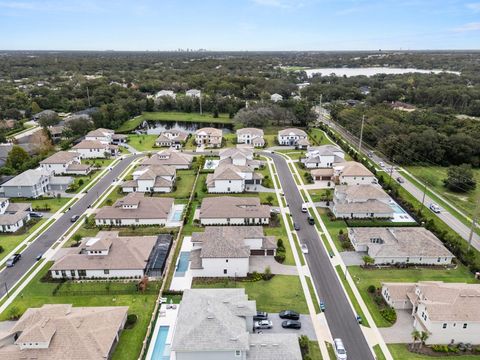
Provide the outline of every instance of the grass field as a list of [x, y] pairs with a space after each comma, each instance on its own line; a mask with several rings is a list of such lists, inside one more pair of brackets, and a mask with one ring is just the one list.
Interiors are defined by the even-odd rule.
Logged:
[[172, 197], [176, 199], [188, 199], [192, 191], [196, 173], [194, 170], [177, 170], [176, 175], [177, 175], [176, 186], [176, 190], [170, 193], [162, 193], [156, 194], [153, 196], [168, 197]]
[[144, 135], [130, 134], [132, 135], [128, 135], [127, 141], [129, 145], [136, 149], [138, 151], [151, 151], [155, 149], [155, 141], [158, 137], [158, 135], [150, 135], [142, 134]]
[[338, 238], [340, 229], [345, 233], [347, 232], [347, 226], [344, 220], [331, 221], [327, 215], [325, 208], [317, 208], [321, 218], [334, 242], [336, 247], [338, 251], [344, 251]]
[[304, 314], [308, 313], [308, 309], [300, 281], [299, 276], [275, 275], [270, 281], [243, 282], [235, 281], [228, 279], [216, 281], [203, 282], [199, 280], [194, 280], [192, 288], [245, 288], [247, 294], [250, 300], [256, 300], [258, 311], [266, 311], [272, 313], [279, 312], [286, 309], [290, 309]]
[[[402, 360], [406, 359], [411, 360], [432, 360], [439, 359], [440, 357], [434, 357], [421, 354], [411, 353], [408, 348], [409, 345], [405, 344], [389, 344], [388, 347], [391, 353], [392, 357], [396, 360]], [[480, 360], [480, 355], [454, 355], [447, 357], [441, 357], [442, 359], [449, 358], [447, 359], [464, 360]], [[377, 359], [381, 359], [380, 357]]]
[[18, 234], [6, 234], [4, 233], [0, 234], [0, 245], [3, 249], [3, 252], [0, 253], [0, 260], [6, 256], [16, 247], [31, 234], [44, 223], [48, 219], [41, 219], [35, 222], [31, 225], [23, 228], [19, 230]]
[[388, 327], [392, 325], [384, 319], [380, 313], [377, 306], [370, 295], [367, 290], [368, 286], [373, 285], [378, 288], [381, 287], [381, 282], [407, 282], [430, 281], [480, 283], [473, 276], [466, 267], [459, 265], [457, 269], [444, 269], [416, 268], [398, 269], [394, 268], [365, 270], [358, 266], [347, 267], [350, 273], [377, 326], [382, 327]]
[[[137, 322], [132, 329], [123, 330], [121, 334], [119, 343], [115, 350], [112, 359], [116, 360], [133, 359], [138, 357], [154, 305], [157, 295], [145, 295], [139, 294], [125, 295], [65, 296], [52, 296], [52, 292], [57, 284], [41, 282], [40, 279], [45, 275], [52, 263], [50, 261], [44, 267], [13, 302], [0, 316], [0, 320], [7, 320], [11, 313], [13, 307], [18, 308], [19, 313], [23, 313], [27, 308], [34, 307], [40, 307], [44, 304], [71, 304], [74, 306], [129, 306], [129, 314], [136, 314], [138, 318]], [[104, 287], [105, 283], [93, 282], [87, 285], [89, 290], [97, 290]], [[150, 282], [149, 286], [159, 290], [159, 283]], [[129, 288], [133, 285], [127, 283], [122, 285]], [[84, 289], [86, 284], [77, 284]], [[75, 289], [76, 285], [72, 283], [71, 288]]]
[[84, 164], [88, 164], [94, 167], [100, 168], [104, 168], [110, 165], [115, 159], [113, 158], [110, 158], [106, 159], [84, 159], [81, 161], [83, 165]]
[[[442, 167], [410, 166], [406, 169], [419, 179], [427, 182], [428, 186], [441, 195], [458, 208], [469, 216], [472, 217], [474, 213], [476, 201], [480, 198], [480, 185], [474, 190], [468, 193], [457, 193], [450, 191], [443, 186], [443, 181], [447, 176], [447, 172], [448, 168]], [[480, 169], [473, 169], [477, 184], [480, 184]]]
[[309, 193], [311, 197], [313, 202], [318, 202], [323, 201], [324, 197], [328, 192], [331, 195], [328, 197], [332, 198], [333, 196], [333, 189], [311, 189], [307, 191]]
[[52, 212], [53, 213], [57, 211], [62, 207], [69, 201], [72, 199], [68, 198], [45, 198], [33, 199], [15, 198], [9, 200], [12, 202], [24, 202], [31, 203], [32, 208], [34, 211], [39, 210], [44, 211], [45, 208], [49, 208], [48, 212]]

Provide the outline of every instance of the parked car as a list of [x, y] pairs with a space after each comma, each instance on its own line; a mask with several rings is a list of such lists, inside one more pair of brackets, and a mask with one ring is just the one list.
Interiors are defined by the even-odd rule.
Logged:
[[363, 321], [361, 316], [360, 315], [356, 315], [356, 317], [357, 323], [362, 324], [362, 320]]
[[380, 167], [383, 167], [381, 168], [385, 167], [385, 163], [382, 161], [379, 162]]
[[268, 318], [268, 313], [266, 312], [261, 311], [257, 311], [256, 315], [253, 318], [254, 322], [255, 321], [267, 320]]
[[307, 203], [303, 203], [301, 209], [301, 210], [303, 213], [307, 213], [308, 211], [308, 207]]
[[307, 254], [308, 254], [309, 251], [307, 245], [305, 244], [301, 244], [301, 249], [302, 253]]
[[36, 256], [36, 261], [38, 261], [42, 258], [43, 254], [44, 253], [41, 253]]
[[44, 215], [38, 212], [33, 212], [33, 211], [29, 213], [30, 217], [33, 218], [42, 218], [43, 216]]
[[268, 320], [262, 320], [260, 321], [256, 321], [254, 324], [254, 329], [270, 329], [274, 326], [273, 325], [272, 321]]
[[80, 217], [80, 215], [74, 215], [71, 217], [71, 221], [72, 223], [77, 221]]
[[279, 313], [280, 318], [284, 319], [297, 320], [300, 318], [300, 314], [292, 310], [284, 310]]
[[19, 253], [12, 255], [6, 262], [6, 266], [8, 267], [12, 267], [16, 264], [15, 263], [19, 261], [21, 257], [21, 254], [17, 254]]
[[282, 326], [283, 328], [296, 329], [301, 329], [301, 322], [296, 320], [287, 320], [282, 322]]
[[343, 342], [340, 338], [336, 338], [335, 340], [334, 338], [334, 349], [335, 355], [337, 360], [347, 360], [347, 355], [346, 350], [343, 344]]
[[300, 230], [300, 226], [296, 223], [294, 223], [294, 228], [296, 231]]
[[436, 204], [433, 203], [429, 205], [430, 210], [431, 210], [435, 213], [439, 213], [441, 212], [441, 208]]
[[330, 258], [333, 258], [334, 256], [334, 252], [330, 250], [329, 253]]
[[326, 308], [325, 305], [324, 301], [322, 300], [320, 300], [320, 307], [321, 311], [322, 311], [324, 312]]
[[308, 216], [308, 222], [310, 225], [314, 225], [315, 223], [315, 221], [313, 217], [312, 216]]
[[397, 177], [397, 179], [396, 179], [398, 183], [404, 183], [405, 182], [403, 178], [401, 177]]

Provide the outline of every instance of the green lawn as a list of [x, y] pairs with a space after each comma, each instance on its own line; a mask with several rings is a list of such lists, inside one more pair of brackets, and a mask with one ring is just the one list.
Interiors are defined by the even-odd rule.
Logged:
[[322, 145], [333, 144], [327, 137], [325, 133], [320, 129], [313, 128], [308, 131], [310, 138], [311, 143], [316, 146]]
[[308, 354], [311, 360], [322, 360], [322, 357], [318, 342], [319, 341], [314, 341], [310, 340], [308, 346]]
[[[439, 357], [434, 357], [410, 352], [408, 348], [409, 344], [389, 344], [388, 347], [394, 360], [402, 360], [406, 359], [411, 360], [430, 360], [439, 359]], [[441, 357], [442, 359], [445, 358], [459, 360], [480, 360], [480, 355], [452, 355], [447, 357]]]
[[144, 135], [130, 134], [132, 135], [128, 135], [127, 141], [129, 145], [136, 149], [138, 151], [151, 151], [155, 149], [155, 142], [158, 137], [158, 135], [150, 135], [142, 134]]
[[110, 165], [115, 159], [116, 158], [110, 158], [106, 159], [84, 159], [81, 161], [83, 165], [84, 164], [88, 164], [94, 167], [99, 168], [104, 168]]
[[[49, 283], [41, 282], [40, 279], [45, 275], [52, 263], [48, 262], [43, 268], [6, 310], [0, 316], [0, 320], [8, 320], [12, 307], [16, 307], [21, 314], [29, 307], [40, 307], [44, 304], [71, 304], [74, 306], [129, 306], [129, 313], [138, 315], [138, 321], [132, 329], [124, 330], [120, 337], [120, 341], [113, 355], [113, 359], [120, 360], [134, 359], [138, 357], [154, 305], [157, 295], [144, 295], [140, 294], [126, 295], [64, 296], [52, 296], [52, 292], [56, 285], [55, 283]], [[73, 290], [76, 286], [88, 287], [93, 290], [106, 285], [103, 283], [89, 283], [88, 285], [84, 284], [71, 284]], [[149, 286], [155, 289], [159, 289], [160, 283], [149, 282]], [[123, 285], [129, 289], [132, 285], [127, 283]]]
[[[71, 191], [73, 193], [78, 193], [82, 191], [95, 177], [97, 171], [93, 170], [90, 174], [83, 176], [75, 176], [73, 177], [74, 181], [73, 185], [74, 191]], [[83, 183], [82, 184], [82, 185], [79, 184]], [[66, 191], [69, 192], [71, 192], [70, 191]]]
[[256, 172], [262, 174], [263, 176], [262, 184], [264, 187], [271, 188], [272, 188], [273, 190], [274, 186], [272, 178], [268, 165], [266, 165], [261, 169], [257, 169]]
[[292, 160], [298, 160], [304, 157], [305, 155], [305, 151], [292, 149], [287, 149], [289, 150], [276, 150], [276, 152], [281, 153], [282, 153], [289, 156]]
[[298, 276], [276, 275], [270, 280], [266, 281], [261, 280], [256, 282], [244, 282], [234, 281], [230, 279], [220, 280], [208, 280], [204, 282], [195, 278], [191, 288], [227, 288], [244, 287], [250, 300], [256, 300], [257, 308], [260, 311], [266, 311], [272, 313], [279, 312], [286, 309], [290, 309], [298, 312], [304, 314], [308, 313], [308, 310], [305, 298], [301, 285], [300, 280]]
[[301, 166], [300, 162], [296, 162], [294, 163], [302, 180], [304, 184], [308, 184], [309, 182], [307, 181], [306, 174], [310, 174], [310, 171], [306, 169]]
[[270, 236], [274, 236], [278, 239], [282, 239], [285, 249], [286, 253], [285, 254], [285, 259], [283, 264], [288, 265], [295, 265], [295, 263], [291, 247], [287, 235], [283, 219], [280, 215], [278, 215], [280, 220], [280, 226], [274, 227], [268, 226], [264, 226], [264, 231], [265, 235]]
[[0, 234], [0, 245], [3, 249], [3, 252], [0, 253], [0, 260], [6, 256], [16, 247], [31, 234], [45, 222], [48, 220], [46, 219], [41, 219], [38, 221], [34, 220], [28, 225], [19, 230], [17, 233], [11, 234], [3, 234], [5, 233]]
[[466, 267], [459, 265], [458, 268], [449, 270], [445, 269], [419, 268], [398, 269], [394, 268], [365, 270], [358, 266], [350, 266], [348, 269], [353, 279], [377, 326], [382, 327], [388, 327], [392, 325], [384, 319], [380, 313], [370, 294], [367, 291], [368, 286], [373, 285], [379, 289], [382, 282], [407, 282], [430, 281], [459, 282], [478, 283]]
[[223, 136], [224, 140], [224, 147], [236, 147], [237, 143], [236, 133], [231, 133], [230, 134], [226, 134]]
[[126, 196], [126, 193], [123, 193], [120, 186], [115, 186], [113, 190], [107, 197], [100, 205], [99, 208], [103, 207], [104, 206], [110, 206], [114, 204], [117, 200]]
[[379, 345], [375, 345], [373, 348], [374, 351], [376, 356], [376, 360], [386, 360], [386, 359]]
[[311, 295], [315, 310], [316, 314], [320, 313], [321, 311], [319, 303], [315, 294], [313, 283], [310, 277], [306, 276], [305, 278], [308, 285], [309, 290]]
[[345, 278], [345, 276], [339, 264], [335, 268], [342, 282], [344, 287], [346, 290], [347, 294], [351, 301], [355, 310], [356, 314], [361, 316], [363, 322], [362, 323], [364, 326], [369, 327], [369, 324], [359, 304], [357, 299], [354, 295], [353, 291], [349, 284]]
[[347, 226], [344, 220], [339, 219], [339, 220], [331, 221], [327, 215], [327, 210], [324, 208], [317, 208], [321, 218], [327, 229], [338, 251], [344, 251], [338, 238], [340, 229], [345, 233], [347, 233]]
[[12, 202], [26, 202], [32, 204], [32, 209], [35, 211], [39, 210], [40, 211], [46, 211], [54, 213], [64, 206], [67, 202], [71, 200], [70, 198], [41, 198], [35, 199], [17, 198], [13, 198], [9, 200]]
[[324, 201], [325, 197], [328, 193], [330, 194], [329, 198], [332, 198], [333, 196], [333, 189], [312, 189], [307, 191], [309, 193], [311, 197], [313, 202], [317, 202]]

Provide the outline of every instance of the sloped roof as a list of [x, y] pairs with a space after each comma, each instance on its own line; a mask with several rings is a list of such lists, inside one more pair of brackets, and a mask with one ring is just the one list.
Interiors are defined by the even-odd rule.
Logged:
[[352, 161], [348, 161], [339, 165], [339, 168], [342, 168], [341, 173], [342, 176], [354, 176], [373, 177], [374, 175], [371, 171], [367, 169], [364, 165], [358, 162]]
[[266, 218], [270, 218], [270, 206], [260, 204], [260, 199], [256, 197], [244, 197], [223, 196], [219, 197], [207, 197], [203, 199], [200, 211], [200, 218]]
[[2, 186], [31, 186], [36, 185], [40, 181], [41, 177], [49, 177], [49, 173], [45, 170], [41, 169], [30, 169], [18, 175], [12, 179], [3, 184]]
[[[168, 218], [169, 213], [172, 207], [174, 200], [173, 198], [155, 197], [146, 197], [141, 193], [131, 193], [123, 198], [118, 200], [111, 206], [105, 206], [99, 209], [95, 217], [97, 219], [164, 219]], [[126, 204], [138, 205], [138, 208], [126, 209], [121, 206]]]
[[152, 165], [163, 165], [174, 166], [179, 165], [177, 166], [191, 165], [193, 157], [192, 155], [176, 151], [170, 150], [172, 149], [168, 149], [159, 152], [144, 160], [141, 165], [143, 166]]
[[289, 128], [281, 130], [277, 133], [281, 136], [298, 136], [307, 137], [307, 136], [306, 132], [300, 129], [296, 128]]
[[253, 136], [258, 137], [262, 137], [264, 136], [264, 132], [263, 129], [248, 127], [246, 128], [239, 129], [236, 131], [237, 135], [237, 136], [246, 134], [250, 134]]
[[40, 164], [65, 164], [74, 160], [80, 156], [77, 152], [61, 151], [60, 151], [56, 153], [47, 158], [40, 162]]

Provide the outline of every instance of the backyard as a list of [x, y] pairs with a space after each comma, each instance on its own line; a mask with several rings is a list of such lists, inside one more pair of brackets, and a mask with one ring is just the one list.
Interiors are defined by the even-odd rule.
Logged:
[[256, 300], [258, 311], [266, 311], [272, 313], [279, 312], [286, 309], [290, 309], [304, 314], [308, 313], [307, 305], [299, 277], [286, 275], [276, 275], [271, 279], [265, 282], [264, 280], [249, 282], [234, 281], [233, 279], [217, 280], [219, 279], [206, 280], [194, 279], [192, 286], [194, 288], [227, 288], [244, 287], [250, 300]]
[[[119, 343], [113, 355], [113, 359], [125, 360], [130, 359], [137, 358], [139, 354], [150, 318], [157, 296], [156, 292], [160, 287], [160, 283], [156, 282], [150, 282], [149, 286], [153, 291], [147, 295], [138, 293], [133, 291], [127, 295], [105, 295], [105, 283], [97, 282], [92, 282], [84, 284], [71, 284], [68, 288], [72, 291], [85, 291], [87, 295], [77, 295], [58, 294], [52, 297], [52, 292], [57, 285], [56, 283], [41, 282], [40, 280], [47, 272], [52, 263], [51, 262], [46, 264], [33, 280], [28, 284], [22, 292], [4, 312], [0, 316], [0, 320], [8, 320], [10, 316], [23, 314], [27, 308], [34, 307], [40, 307], [44, 304], [71, 304], [74, 306], [129, 306], [129, 314], [136, 314], [138, 318], [134, 328], [123, 330], [121, 334]], [[131, 283], [124, 283], [122, 284], [109, 285], [113, 288], [120, 290], [130, 290], [133, 288]], [[93, 297], [91, 292], [97, 293]], [[68, 289], [64, 292], [68, 293]]]
[[150, 135], [144, 134], [140, 135], [134, 134], [130, 134], [132, 135], [128, 135], [127, 142], [128, 144], [138, 151], [151, 151], [155, 149], [155, 142], [158, 137], [158, 135]]
[[[446, 358], [444, 357], [436, 357], [420, 354], [410, 352], [408, 348], [409, 344], [388, 344], [388, 347], [392, 356], [396, 360], [402, 360], [406, 359], [411, 360], [433, 360], [441, 358]], [[480, 360], [480, 355], [455, 355], [457, 354], [446, 357], [449, 359], [462, 360]]]
[[45, 211], [53, 213], [57, 212], [61, 208], [69, 201], [71, 200], [71, 198], [53, 197], [51, 198], [39, 198], [35, 199], [19, 198], [14, 198], [9, 200], [12, 202], [22, 202], [31, 203], [33, 211]]
[[380, 288], [382, 282], [408, 282], [431, 281], [479, 283], [468, 270], [464, 265], [458, 265], [456, 269], [411, 268], [403, 269], [392, 268], [376, 269], [364, 269], [358, 266], [353, 266], [347, 267], [350, 273], [377, 326], [382, 327], [388, 327], [392, 325], [383, 318], [379, 311], [378, 307], [374, 302], [372, 297], [367, 290], [370, 285], [374, 285], [376, 288]]
[[48, 219], [42, 219], [38, 221], [36, 220], [29, 222], [29, 224], [13, 234], [8, 234], [4, 233], [0, 234], [0, 245], [4, 252], [0, 252], [0, 260], [6, 256], [17, 246], [45, 222]]

